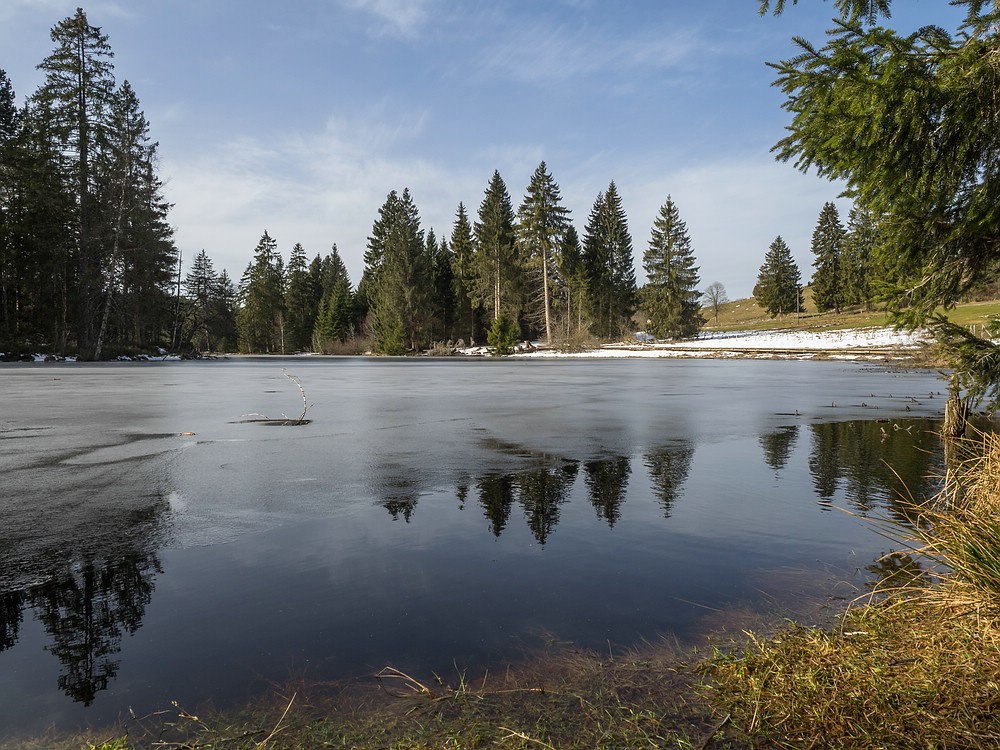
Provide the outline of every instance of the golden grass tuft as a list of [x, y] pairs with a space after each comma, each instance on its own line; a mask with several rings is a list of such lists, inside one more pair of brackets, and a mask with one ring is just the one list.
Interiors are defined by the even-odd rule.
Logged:
[[749, 644], [736, 655], [721, 655], [706, 668], [714, 683], [714, 698], [731, 713], [742, 740], [753, 746], [763, 742], [779, 747], [1000, 748], [1000, 442], [996, 435], [979, 435], [976, 455], [951, 472], [941, 494], [925, 504], [912, 503], [907, 515], [914, 521], [908, 528], [887, 520], [882, 530], [908, 548], [917, 565], [898, 567], [890, 587], [877, 590], [864, 605], [850, 608], [832, 630], [795, 627], [769, 640], [750, 636]]

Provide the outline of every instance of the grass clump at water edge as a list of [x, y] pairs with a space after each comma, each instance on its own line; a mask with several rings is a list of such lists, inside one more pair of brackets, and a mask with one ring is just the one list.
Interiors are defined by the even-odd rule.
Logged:
[[934, 748], [1000, 748], [1000, 437], [985, 434], [976, 450], [978, 458], [967, 460], [951, 473], [942, 493], [925, 504], [912, 503], [908, 510], [913, 525], [884, 521], [883, 531], [910, 548], [904, 559], [921, 561], [907, 583], [893, 582], [893, 588], [874, 594], [866, 604], [849, 609], [834, 630], [794, 627], [771, 639], [753, 638], [732, 656], [721, 655], [706, 668], [713, 685], [714, 700], [731, 713], [739, 740], [753, 747]]
[[[522, 667], [470, 681], [460, 674], [451, 683], [437, 677], [426, 683], [389, 667], [381, 671], [375, 684], [367, 687], [303, 684], [287, 685], [277, 692], [289, 697], [264, 700], [240, 713], [183, 711], [132, 721], [117, 730], [117, 745], [91, 741], [81, 745], [88, 750], [137, 750], [144, 748], [207, 750], [286, 750], [312, 748], [341, 748], [411, 750], [438, 748], [499, 748], [518, 750], [546, 748], [701, 748], [722, 746], [710, 743], [726, 719], [715, 714], [699, 688], [700, 678], [675, 647], [663, 645], [614, 654], [600, 654], [559, 646], [546, 655], [530, 659]], [[81, 748], [79, 743], [59, 746]]]

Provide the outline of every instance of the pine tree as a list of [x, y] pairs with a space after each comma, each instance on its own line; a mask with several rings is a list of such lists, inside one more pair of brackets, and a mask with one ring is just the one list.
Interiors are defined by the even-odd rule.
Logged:
[[255, 250], [254, 258], [248, 266], [240, 282], [237, 320], [240, 348], [245, 352], [284, 353], [284, 314], [283, 261], [277, 250], [277, 244], [265, 230]]
[[499, 172], [495, 171], [479, 209], [478, 220], [474, 223], [475, 247], [474, 263], [475, 273], [475, 298], [486, 309], [492, 311], [492, 319], [496, 320], [504, 310], [510, 311], [512, 318], [518, 318], [521, 310], [520, 298], [521, 264], [516, 249], [514, 226], [515, 219], [509, 194]]
[[456, 303], [456, 323], [459, 337], [468, 336], [469, 346], [473, 345], [480, 325], [479, 316], [481, 308], [475, 295], [476, 281], [474, 264], [475, 258], [475, 246], [471, 225], [463, 203], [459, 203], [451, 236], [451, 247], [453, 292]]
[[861, 204], [855, 204], [850, 211], [842, 258], [846, 304], [860, 305], [870, 312], [875, 297], [873, 280], [875, 256], [878, 239], [878, 228], [874, 215]]
[[695, 335], [703, 324], [700, 301], [701, 292], [696, 289], [700, 281], [686, 225], [681, 219], [676, 206], [669, 195], [655, 220], [650, 241], [644, 256], [644, 266], [648, 279], [644, 292], [644, 303], [650, 322], [648, 330], [652, 335], [663, 338], [687, 338]]
[[606, 192], [599, 193], [588, 219], [583, 242], [583, 263], [591, 310], [598, 337], [611, 337], [619, 333], [635, 309], [637, 290], [631, 240], [626, 217], [616, 185], [612, 180]]
[[212, 352], [215, 333], [212, 326], [214, 298], [218, 278], [211, 260], [203, 248], [194, 259], [183, 283], [187, 303], [183, 333], [184, 340], [190, 341], [195, 348], [204, 351]]
[[760, 269], [757, 282], [753, 294], [758, 304], [773, 317], [801, 310], [800, 286], [800, 273], [788, 246], [779, 235], [771, 244]]
[[815, 256], [814, 266], [815, 270], [811, 284], [814, 303], [818, 311], [834, 310], [839, 314], [842, 305], [846, 303], [845, 283], [843, 261], [843, 248], [846, 233], [841, 224], [836, 206], [831, 202], [827, 202], [822, 209], [815, 229], [812, 236], [812, 251]]
[[296, 243], [292, 248], [286, 270], [284, 307], [286, 311], [286, 348], [291, 351], [302, 351], [311, 348], [313, 331], [318, 311], [315, 295], [309, 272], [305, 250], [300, 243]]
[[538, 279], [535, 297], [540, 301], [542, 309], [540, 316], [543, 320], [546, 342], [552, 344], [552, 297], [558, 271], [557, 251], [568, 226], [568, 209], [562, 206], [559, 187], [547, 170], [543, 160], [536, 169], [531, 179], [525, 196], [518, 211], [517, 240], [520, 245], [520, 253], [534, 271]]
[[583, 262], [582, 250], [578, 234], [574, 226], [569, 224], [560, 245], [559, 256], [559, 273], [564, 282], [564, 312], [567, 338], [571, 337], [574, 330], [579, 334], [584, 328], [584, 308], [587, 298], [587, 284], [586, 269]]
[[45, 82], [34, 97], [35, 104], [47, 113], [46, 118], [53, 124], [52, 132], [73, 163], [73, 190], [76, 200], [76, 232], [75, 245], [77, 302], [76, 319], [78, 345], [87, 352], [93, 343], [97, 308], [103, 285], [101, 273], [102, 258], [93, 243], [97, 213], [94, 203], [91, 169], [93, 152], [114, 90], [112, 51], [106, 35], [97, 27], [90, 25], [83, 10], [78, 7], [76, 14], [55, 25], [49, 34], [57, 47], [38, 67], [46, 73]]
[[404, 189], [401, 197], [392, 190], [383, 205], [375, 222], [366, 259], [378, 265], [370, 266], [373, 294], [370, 298], [373, 333], [376, 341], [376, 349], [383, 354], [396, 355], [420, 348], [426, 341], [429, 318], [430, 282], [430, 269], [417, 209], [408, 189]]
[[[111, 98], [103, 126], [96, 141], [98, 148], [93, 159], [93, 201], [96, 216], [93, 226], [92, 242], [102, 258], [103, 302], [94, 355], [99, 360], [106, 339], [142, 346], [157, 342], [168, 328], [172, 313], [171, 294], [177, 255], [167, 217], [169, 205], [162, 196], [162, 184], [155, 172], [158, 144], [151, 141], [148, 122], [140, 108], [137, 96], [128, 81], [124, 81]], [[119, 312], [113, 326], [110, 319], [113, 306]]]

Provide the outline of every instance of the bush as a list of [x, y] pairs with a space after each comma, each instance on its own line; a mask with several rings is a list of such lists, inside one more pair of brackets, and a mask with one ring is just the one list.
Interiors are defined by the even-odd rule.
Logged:
[[516, 322], [512, 320], [506, 312], [502, 312], [499, 317], [495, 319], [487, 336], [487, 341], [491, 354], [495, 356], [506, 356], [514, 353], [516, 347], [520, 340], [520, 329]]

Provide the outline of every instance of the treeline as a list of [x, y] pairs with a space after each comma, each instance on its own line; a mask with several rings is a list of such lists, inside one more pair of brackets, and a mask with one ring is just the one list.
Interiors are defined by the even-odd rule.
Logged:
[[[857, 204], [851, 210], [847, 227], [842, 224], [837, 206], [828, 201], [822, 208], [812, 236], [811, 251], [815, 257], [813, 265], [815, 269], [810, 283], [814, 305], [818, 312], [834, 311], [838, 313], [845, 307], [858, 307], [870, 311], [888, 283], [890, 270], [878, 254], [878, 224], [872, 212]], [[779, 236], [770, 244], [753, 291], [755, 299], [772, 317], [794, 312], [803, 312], [801, 274], [785, 241]]]
[[46, 79], [21, 108], [16, 107], [13, 87], [5, 72], [0, 69], [0, 343], [5, 349], [48, 348], [55, 351], [77, 350], [81, 355], [98, 358], [107, 347], [147, 347], [176, 339], [176, 296], [170, 294], [178, 259], [167, 217], [168, 208], [156, 170], [157, 150], [135, 91], [127, 81], [116, 84], [112, 63], [113, 53], [106, 36], [80, 10], [51, 29], [54, 51], [38, 65]]
[[410, 190], [391, 191], [376, 216], [367, 245], [363, 275], [355, 289], [337, 250], [309, 260], [301, 245], [295, 245], [286, 261], [266, 231], [237, 284], [202, 250], [183, 277], [156, 165], [158, 148], [130, 83], [116, 84], [109, 40], [81, 9], [51, 29], [54, 51], [40, 63], [46, 79], [19, 109], [7, 74], [0, 70], [0, 351], [75, 352], [86, 359], [157, 347], [190, 350], [290, 353], [374, 350], [388, 355], [422, 350], [441, 342], [488, 343], [497, 352], [509, 351], [518, 340], [539, 338], [571, 346], [620, 336], [635, 329], [630, 319], [640, 306], [646, 313], [648, 330], [659, 336], [691, 336], [701, 327], [697, 271], [686, 228], [669, 196], [656, 221], [643, 262], [649, 281], [641, 291], [636, 283], [632, 240], [621, 198], [613, 181], [596, 198], [580, 238], [544, 161], [538, 166], [516, 211], [503, 179], [496, 171], [474, 216], [460, 202], [449, 234], [423, 228]]
[[[364, 258], [364, 273], [354, 290], [335, 246], [330, 255], [307, 262], [304, 250], [296, 244], [286, 265], [274, 240], [265, 231], [235, 293], [235, 339], [241, 351], [268, 352], [372, 350], [394, 356], [450, 343], [484, 344], [503, 354], [523, 339], [540, 339], [565, 346], [582, 345], [586, 340], [615, 338], [634, 330], [631, 318], [639, 306], [647, 313], [649, 330], [660, 337], [693, 336], [702, 324], [698, 274], [687, 230], [669, 196], [654, 225], [643, 262], [649, 281], [640, 291], [636, 283], [632, 241], [618, 189], [613, 181], [595, 200], [581, 240], [562, 201], [560, 189], [543, 162], [536, 168], [517, 211], [499, 171], [493, 174], [474, 218], [460, 202], [449, 234], [439, 237], [433, 228], [423, 230], [418, 208], [409, 190], [391, 191], [375, 217]], [[208, 271], [184, 281], [188, 299], [197, 290], [218, 290], [215, 299], [201, 297], [193, 308], [206, 311], [193, 317], [218, 324], [196, 324], [194, 342], [204, 348], [227, 340], [229, 319], [211, 312], [225, 310], [233, 292], [222, 283], [214, 283], [209, 259], [201, 255], [198, 263]]]

